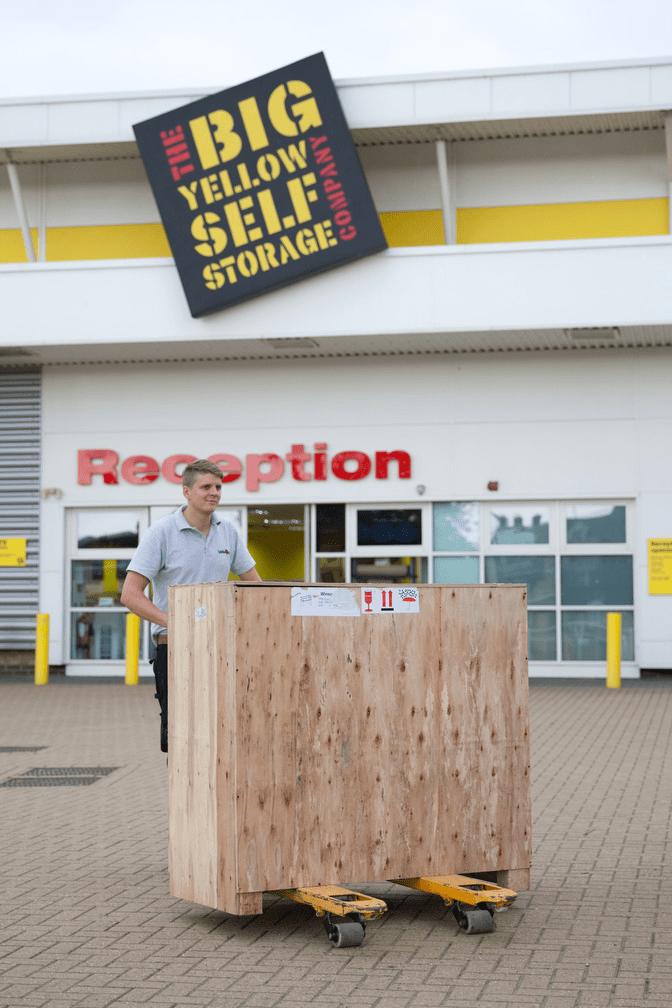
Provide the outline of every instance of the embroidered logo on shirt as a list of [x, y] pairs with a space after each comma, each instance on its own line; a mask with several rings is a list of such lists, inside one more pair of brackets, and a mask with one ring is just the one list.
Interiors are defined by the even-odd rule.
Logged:
[[218, 550], [218, 553], [230, 555], [230, 551], [227, 549], [223, 549], [225, 550]]

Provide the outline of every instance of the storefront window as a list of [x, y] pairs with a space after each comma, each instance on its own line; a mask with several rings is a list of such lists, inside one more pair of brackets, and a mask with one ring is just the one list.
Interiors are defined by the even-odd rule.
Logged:
[[318, 553], [345, 552], [346, 540], [345, 504], [328, 504], [326, 505], [316, 505], [315, 510], [316, 536], [316, 549]]
[[109, 606], [119, 606], [121, 589], [129, 560], [103, 558], [95, 560], [73, 560], [71, 564], [71, 603], [72, 607]]
[[422, 513], [420, 509], [401, 508], [399, 509], [358, 509], [357, 514], [357, 546], [397, 546], [422, 545]]
[[557, 657], [556, 632], [556, 617], [555, 610], [529, 610], [528, 615], [528, 656], [530, 661], [555, 661]]
[[561, 596], [563, 605], [629, 605], [633, 603], [633, 577], [631, 556], [585, 556], [566, 556], [561, 558]]
[[331, 583], [344, 583], [346, 579], [345, 570], [345, 557], [318, 557], [316, 561], [316, 579], [318, 582]]
[[[122, 661], [125, 656], [125, 622], [127, 611], [121, 605], [120, 596], [130, 559], [147, 524], [148, 509], [99, 508], [71, 511], [68, 515], [68, 600], [70, 608], [68, 622], [70, 636], [69, 653], [70, 661]], [[141, 656], [146, 655], [146, 625], [141, 635]]]
[[485, 556], [485, 583], [522, 583], [528, 585], [528, 605], [554, 605], [556, 600], [555, 581], [555, 557], [517, 556]]
[[76, 544], [78, 549], [117, 549], [134, 548], [138, 546], [141, 522], [137, 511], [109, 510], [82, 510], [76, 513]]
[[434, 504], [433, 514], [434, 550], [444, 552], [478, 552], [480, 544], [480, 505], [473, 502], [448, 502]]
[[435, 557], [433, 563], [433, 578], [435, 583], [444, 584], [478, 584], [480, 580], [479, 571], [479, 557]]
[[419, 583], [427, 581], [427, 560], [423, 557], [376, 557], [374, 558], [352, 558], [351, 563], [351, 581], [357, 583], [375, 582], [396, 583]]
[[566, 507], [566, 536], [568, 544], [593, 543], [626, 543], [626, 505], [607, 505], [577, 504]]
[[513, 505], [499, 504], [490, 508], [490, 544], [495, 545], [526, 545], [549, 544], [550, 511], [548, 507], [539, 505]]
[[[562, 611], [562, 658], [566, 661], [606, 661], [606, 611]], [[623, 661], [634, 661], [633, 611], [622, 611], [622, 630], [621, 653]]]
[[125, 616], [123, 612], [82, 612], [71, 612], [71, 658], [86, 660], [123, 660], [125, 652]]

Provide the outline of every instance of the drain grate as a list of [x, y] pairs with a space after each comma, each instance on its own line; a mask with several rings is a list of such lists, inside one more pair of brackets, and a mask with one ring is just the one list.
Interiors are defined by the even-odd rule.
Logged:
[[10, 778], [0, 782], [0, 788], [9, 787], [33, 787], [82, 786], [92, 784], [115, 770], [119, 767], [34, 767], [17, 777]]
[[46, 749], [48, 746], [36, 745], [34, 746], [0, 746], [0, 753], [6, 753], [37, 752]]
[[92, 776], [86, 777], [23, 777], [11, 778], [0, 782], [0, 788], [35, 787], [78, 786], [87, 785], [95, 783], [99, 778]]
[[102, 767], [34, 767], [25, 772], [22, 776], [41, 777], [93, 776], [98, 777], [105, 776], [111, 773], [119, 767]]

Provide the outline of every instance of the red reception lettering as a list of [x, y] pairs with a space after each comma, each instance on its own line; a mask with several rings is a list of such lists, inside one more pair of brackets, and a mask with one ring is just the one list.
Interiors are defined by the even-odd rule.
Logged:
[[160, 474], [160, 469], [158, 461], [150, 456], [140, 455], [128, 457], [122, 464], [121, 471], [123, 479], [133, 485], [146, 485], [155, 482], [158, 478]]
[[285, 460], [291, 464], [292, 478], [298, 481], [308, 481], [312, 478], [310, 474], [305, 472], [305, 463], [311, 461], [311, 455], [305, 451], [305, 444], [292, 444], [290, 452], [285, 455]]
[[389, 478], [389, 462], [396, 461], [398, 468], [398, 479], [407, 479], [411, 478], [411, 459], [408, 452], [395, 450], [396, 451], [380, 451], [375, 453], [375, 477], [378, 479], [385, 479]]
[[[337, 478], [345, 480], [357, 480], [365, 478], [371, 472], [371, 461], [368, 455], [359, 451], [345, 451], [337, 454], [333, 457], [331, 465], [332, 471]], [[356, 468], [352, 470], [346, 468], [346, 464], [350, 462], [355, 463]]]
[[100, 475], [105, 485], [113, 485], [119, 482], [117, 471], [120, 456], [114, 450], [79, 450], [77, 459], [78, 473], [78, 485], [91, 485], [93, 476]]
[[243, 467], [241, 460], [237, 457], [233, 455], [225, 453], [210, 455], [208, 459], [220, 468], [223, 475], [222, 480], [223, 483], [233, 482], [239, 479], [242, 473]]
[[281, 457], [273, 453], [266, 453], [262, 454], [247, 454], [246, 459], [246, 488], [251, 491], [257, 491], [261, 483], [267, 483], [274, 482], [280, 479], [284, 472], [284, 463]]
[[179, 465], [186, 466], [191, 463], [197, 461], [196, 456], [183, 454], [174, 454], [165, 459], [161, 466], [161, 473], [168, 483], [181, 484], [182, 480], [182, 472], [178, 473], [176, 467]]

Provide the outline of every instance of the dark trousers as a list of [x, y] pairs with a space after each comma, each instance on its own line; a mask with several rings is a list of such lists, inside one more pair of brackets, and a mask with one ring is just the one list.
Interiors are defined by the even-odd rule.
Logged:
[[161, 723], [160, 730], [160, 747], [162, 752], [168, 752], [168, 683], [167, 679], [168, 667], [168, 649], [166, 644], [159, 644], [156, 648], [156, 652], [153, 665], [156, 687], [155, 696], [159, 702]]

